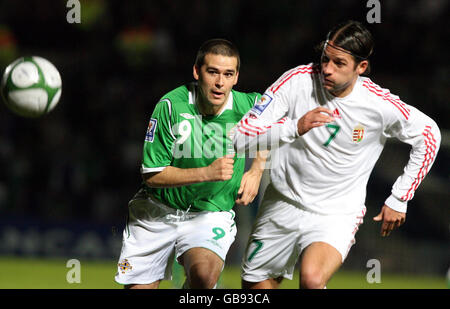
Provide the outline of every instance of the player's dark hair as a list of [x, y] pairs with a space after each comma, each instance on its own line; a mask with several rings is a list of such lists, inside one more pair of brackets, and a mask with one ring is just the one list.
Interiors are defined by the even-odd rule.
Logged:
[[240, 68], [240, 57], [239, 52], [236, 46], [231, 42], [225, 39], [211, 39], [203, 43], [197, 53], [195, 64], [197, 67], [201, 67], [204, 63], [204, 59], [207, 54], [221, 55], [224, 56], [233, 57], [237, 58], [237, 72]]
[[[362, 23], [356, 21], [350, 20], [337, 25], [330, 30], [327, 36], [327, 41], [334, 46], [341, 48], [348, 52], [353, 56], [356, 65], [358, 65], [361, 61], [366, 60], [370, 57], [373, 52], [374, 46], [374, 41], [372, 35]], [[322, 51], [325, 46], [326, 40], [319, 45], [320, 51]], [[366, 74], [370, 74], [370, 61], [365, 73]]]

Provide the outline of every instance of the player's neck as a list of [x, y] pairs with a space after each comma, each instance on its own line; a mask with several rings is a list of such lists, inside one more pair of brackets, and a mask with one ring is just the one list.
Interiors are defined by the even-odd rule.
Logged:
[[214, 105], [210, 104], [206, 98], [199, 98], [197, 102], [197, 106], [200, 113], [205, 116], [215, 116], [221, 113], [226, 104], [227, 100], [222, 104], [220, 105]]

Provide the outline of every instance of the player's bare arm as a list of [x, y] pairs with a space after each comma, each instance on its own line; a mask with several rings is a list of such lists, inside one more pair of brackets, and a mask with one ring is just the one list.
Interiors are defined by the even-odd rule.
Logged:
[[399, 227], [405, 222], [406, 218], [406, 213], [396, 211], [392, 209], [388, 206], [384, 205], [381, 210], [379, 214], [375, 217], [372, 219], [375, 221], [382, 221], [381, 231], [380, 232], [381, 236], [386, 237], [384, 236], [389, 236], [390, 234], [394, 229]]
[[334, 121], [333, 114], [331, 110], [323, 107], [318, 107], [308, 112], [303, 116], [299, 120], [297, 124], [298, 132], [300, 136], [306, 133], [313, 128], [319, 127]]
[[181, 168], [170, 166], [168, 166], [159, 172], [149, 173], [145, 173], [142, 177], [149, 187], [159, 188], [183, 186], [203, 182], [208, 182], [223, 181], [231, 179], [233, 172], [233, 167], [234, 161], [231, 154], [217, 159], [212, 163], [209, 166], [196, 168]]
[[265, 168], [266, 159], [269, 152], [268, 150], [264, 151], [257, 152], [256, 158], [253, 160], [251, 168], [245, 173], [242, 178], [240, 187], [238, 191], [238, 197], [236, 200], [237, 204], [245, 206], [252, 203], [258, 193], [261, 178]]

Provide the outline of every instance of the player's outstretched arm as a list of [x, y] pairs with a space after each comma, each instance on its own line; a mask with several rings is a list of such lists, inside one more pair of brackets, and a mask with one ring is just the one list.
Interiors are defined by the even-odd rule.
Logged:
[[378, 222], [382, 221], [381, 232], [380, 231], [381, 236], [386, 237], [384, 236], [389, 236], [392, 231], [396, 228], [400, 227], [404, 223], [406, 219], [406, 213], [396, 211], [392, 209], [388, 206], [384, 205], [380, 212], [377, 216], [372, 219]]
[[203, 182], [208, 182], [223, 181], [231, 179], [233, 172], [233, 163], [234, 165], [233, 155], [227, 155], [217, 159], [212, 163], [209, 166], [196, 168], [179, 168], [171, 166], [168, 166], [159, 172], [151, 173], [146, 173], [141, 175], [148, 186], [158, 188], [183, 186]]
[[258, 193], [260, 183], [262, 175], [264, 171], [267, 157], [269, 151], [263, 151], [257, 152], [256, 157], [253, 161], [250, 169], [243, 175], [238, 193], [238, 196], [236, 200], [236, 204], [243, 205], [245, 206], [253, 202]]

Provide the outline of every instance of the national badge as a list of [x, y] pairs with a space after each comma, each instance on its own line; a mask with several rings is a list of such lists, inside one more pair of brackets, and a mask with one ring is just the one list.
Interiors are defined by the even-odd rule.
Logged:
[[362, 125], [358, 125], [353, 129], [352, 138], [353, 142], [354, 142], [360, 143], [364, 136], [364, 127]]
[[118, 267], [119, 267], [123, 275], [126, 271], [131, 270], [132, 270], [132, 266], [131, 265], [127, 259], [126, 259], [122, 260], [122, 261], [118, 263]]

